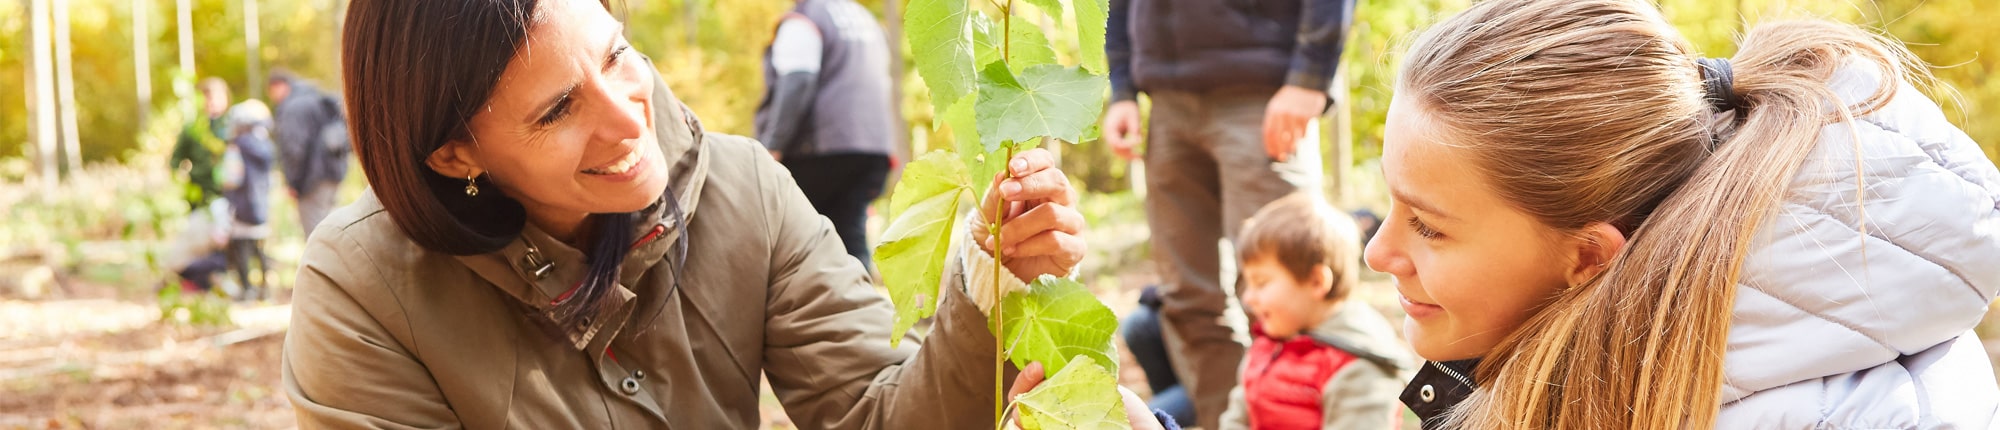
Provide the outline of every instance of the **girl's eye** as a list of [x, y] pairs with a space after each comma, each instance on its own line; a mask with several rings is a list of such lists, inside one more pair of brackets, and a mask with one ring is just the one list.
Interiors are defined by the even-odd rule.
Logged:
[[1417, 235], [1426, 239], [1438, 239], [1444, 235], [1423, 222], [1418, 218], [1413, 216], [1408, 218], [1407, 223]]

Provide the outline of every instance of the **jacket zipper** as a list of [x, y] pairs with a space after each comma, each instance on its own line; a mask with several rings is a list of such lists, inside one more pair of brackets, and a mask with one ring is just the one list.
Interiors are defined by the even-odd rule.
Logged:
[[1440, 362], [1433, 361], [1429, 363], [1434, 367], [1467, 387], [1474, 387], [1471, 381], [1466, 377], [1460, 373], [1444, 365]]

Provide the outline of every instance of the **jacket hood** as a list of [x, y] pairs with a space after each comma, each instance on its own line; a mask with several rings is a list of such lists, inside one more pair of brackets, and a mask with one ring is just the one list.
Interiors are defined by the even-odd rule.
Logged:
[[2000, 206], [2000, 173], [1969, 137], [1948, 121], [1937, 105], [1913, 87], [1868, 65], [1853, 62], [1837, 71], [1828, 85], [1849, 106], [1866, 99], [1883, 85], [1896, 85], [1895, 97], [1881, 109], [1850, 122], [1827, 125], [1783, 196], [1757, 231], [1740, 278], [1726, 357], [1724, 403], [1782, 385], [1867, 369], [1931, 348], [1968, 332], [1979, 321], [2000, 287]]

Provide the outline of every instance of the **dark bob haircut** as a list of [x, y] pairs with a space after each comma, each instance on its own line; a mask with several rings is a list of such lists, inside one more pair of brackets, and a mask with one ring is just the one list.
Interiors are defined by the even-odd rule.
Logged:
[[517, 238], [526, 220], [523, 206], [490, 183], [478, 198], [464, 195], [465, 178], [450, 178], [435, 172], [424, 162], [430, 154], [451, 140], [470, 138], [469, 119], [485, 104], [501, 73], [524, 41], [535, 14], [537, 0], [357, 0], [350, 3], [343, 36], [343, 74], [352, 141], [368, 181], [390, 217], [414, 241], [425, 248], [454, 255], [472, 255], [496, 251]]

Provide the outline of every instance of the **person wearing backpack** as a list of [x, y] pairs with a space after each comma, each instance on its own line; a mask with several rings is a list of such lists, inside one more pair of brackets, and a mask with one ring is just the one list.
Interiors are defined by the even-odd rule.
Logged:
[[338, 204], [338, 187], [346, 176], [351, 149], [343, 109], [338, 100], [288, 71], [280, 69], [272, 72], [267, 84], [267, 91], [275, 109], [274, 134], [289, 188], [296, 199], [301, 229], [308, 235]]

